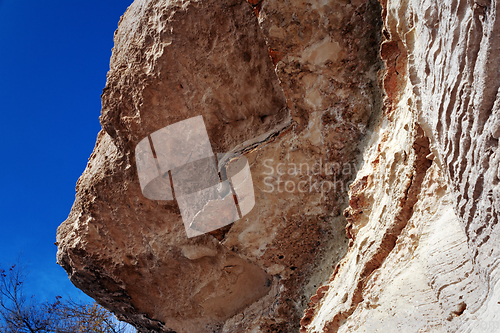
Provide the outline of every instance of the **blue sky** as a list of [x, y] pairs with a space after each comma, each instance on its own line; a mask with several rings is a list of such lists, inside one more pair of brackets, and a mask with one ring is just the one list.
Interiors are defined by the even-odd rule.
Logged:
[[0, 171], [0, 265], [4, 266], [15, 261], [20, 254], [30, 273], [27, 283], [27, 292], [42, 300], [51, 299], [57, 295], [87, 298], [72, 285], [63, 269], [56, 264], [56, 248], [54, 244], [57, 226], [68, 217], [74, 199], [76, 181], [83, 171], [94, 146], [97, 134], [100, 129], [99, 118], [101, 108], [100, 95], [105, 84], [113, 42], [113, 35], [120, 17], [133, 0], [93, 1], [68, 1], [0, 0], [0, 138], [2, 145]]

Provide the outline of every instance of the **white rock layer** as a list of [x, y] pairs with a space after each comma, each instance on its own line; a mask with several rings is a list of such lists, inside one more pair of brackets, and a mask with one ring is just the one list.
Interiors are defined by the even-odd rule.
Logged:
[[[351, 189], [350, 207], [345, 211], [349, 221], [348, 233], [351, 240], [348, 253], [338, 266], [329, 283], [314, 297], [302, 321], [302, 332], [500, 332], [500, 293], [499, 289], [500, 231], [498, 224], [500, 202], [499, 179], [499, 127], [500, 47], [498, 1], [403, 1], [383, 0], [384, 38], [380, 53], [386, 64], [384, 86], [386, 94], [385, 113], [372, 137], [372, 143], [364, 154], [364, 165]], [[433, 160], [429, 167], [414, 161], [423, 158]], [[424, 133], [429, 143], [428, 148], [418, 142]], [[418, 189], [416, 200], [411, 199], [411, 192]]]

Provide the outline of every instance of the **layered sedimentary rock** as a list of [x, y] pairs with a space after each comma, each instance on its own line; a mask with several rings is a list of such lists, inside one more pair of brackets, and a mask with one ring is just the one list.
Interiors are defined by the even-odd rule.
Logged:
[[[347, 204], [347, 186], [359, 168], [359, 152], [371, 121], [380, 109], [381, 98], [377, 82], [377, 71], [381, 65], [378, 55], [380, 35], [380, 6], [375, 2], [292, 3], [268, 2], [253, 4], [241, 1], [141, 1], [132, 4], [119, 22], [106, 86], [102, 98], [101, 131], [85, 172], [78, 181], [76, 200], [68, 218], [57, 231], [58, 262], [65, 268], [74, 284], [123, 319], [148, 332], [296, 332], [309, 297], [329, 277], [333, 265], [344, 255], [347, 244], [343, 211]], [[203, 118], [214, 153], [239, 152], [249, 160], [255, 194], [255, 206], [249, 214], [227, 227], [193, 238], [187, 237], [176, 201], [154, 201], [143, 196], [137, 175], [135, 147], [143, 138], [164, 127], [199, 115]]]
[[[145, 332], [471, 332], [494, 332], [500, 325], [498, 220], [500, 168], [499, 49], [497, 2], [491, 1], [436, 0], [330, 1], [180, 1], [136, 0], [122, 17], [117, 30], [107, 83], [102, 98], [101, 131], [86, 170], [77, 183], [76, 200], [68, 218], [57, 231], [58, 261], [67, 271], [72, 282], [107, 308]], [[134, 149], [140, 140], [161, 128], [198, 115], [202, 115], [214, 153], [238, 152], [249, 160], [256, 202], [251, 212], [228, 227], [188, 239], [177, 202], [145, 199], [139, 186]]]
[[350, 245], [347, 255], [338, 265], [329, 282], [313, 297], [302, 321], [302, 332], [497, 332], [500, 295], [498, 291], [499, 235], [498, 220], [499, 194], [498, 104], [499, 72], [498, 3], [494, 1], [390, 1], [383, 1], [384, 37], [381, 47], [381, 55], [385, 62], [384, 88], [386, 95], [383, 116], [364, 154], [364, 164], [350, 191], [350, 205], [346, 212]]

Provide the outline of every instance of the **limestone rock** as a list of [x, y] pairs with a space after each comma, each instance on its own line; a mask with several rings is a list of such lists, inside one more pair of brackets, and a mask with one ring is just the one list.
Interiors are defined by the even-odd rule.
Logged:
[[[145, 332], [498, 332], [500, 301], [499, 191], [500, 173], [500, 45], [497, 1], [375, 0], [288, 1], [136, 0], [122, 17], [117, 30], [107, 83], [102, 96], [102, 128], [85, 171], [78, 181], [76, 199], [68, 219], [57, 229], [58, 261], [67, 271], [72, 282], [107, 308]], [[133, 151], [138, 142], [158, 129], [202, 114], [214, 153], [234, 152], [245, 155], [251, 170], [256, 204], [248, 214], [229, 226], [188, 239], [176, 201], [149, 200], [141, 194]], [[219, 214], [215, 205], [204, 207], [211, 217]]]
[[[85, 171], [78, 181], [76, 199], [68, 219], [58, 228], [58, 259], [74, 284], [120, 317], [146, 332], [296, 332], [308, 298], [331, 273], [332, 266], [344, 255], [347, 244], [342, 213], [347, 203], [347, 186], [357, 171], [362, 140], [381, 105], [376, 73], [379, 68], [380, 8], [375, 1], [321, 3], [312, 6], [302, 2], [285, 3], [269, 0], [253, 7], [245, 2], [232, 0], [182, 1], [137, 0], [128, 9], [119, 23], [106, 85], [102, 97], [101, 131]], [[176, 201], [151, 201], [141, 194], [133, 151], [138, 142], [158, 129], [198, 115], [203, 117], [214, 153], [234, 151], [244, 154], [249, 162], [255, 191], [255, 206], [249, 214], [227, 227], [193, 238], [187, 238]]]
[[498, 265], [500, 257], [498, 218], [499, 197], [499, 151], [496, 129], [498, 125], [498, 89], [500, 85], [498, 50], [499, 43], [497, 2], [443, 1], [406, 1], [382, 0], [384, 25], [381, 55], [386, 65], [383, 82], [386, 94], [384, 114], [364, 154], [364, 164], [350, 190], [350, 205], [346, 212], [350, 242], [348, 253], [336, 268], [329, 282], [313, 299], [303, 318], [301, 332], [498, 332], [499, 284]]

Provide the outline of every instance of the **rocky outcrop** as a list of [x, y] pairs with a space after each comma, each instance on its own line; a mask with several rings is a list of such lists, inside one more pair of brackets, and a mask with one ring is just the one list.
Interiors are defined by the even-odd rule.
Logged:
[[322, 291], [315, 296], [302, 320], [302, 332], [380, 332], [384, 331], [433, 332], [498, 332], [498, 288], [499, 238], [498, 217], [499, 183], [498, 114], [498, 38], [497, 3], [462, 1], [406, 1], [383, 1], [384, 39], [380, 49], [386, 66], [383, 82], [385, 93], [384, 114], [364, 154], [364, 164], [350, 190], [350, 205], [346, 212], [350, 242], [349, 250]]
[[[314, 1], [184, 1], [136, 0], [120, 20], [106, 85], [102, 97], [101, 131], [86, 169], [78, 181], [76, 199], [68, 219], [57, 229], [58, 260], [74, 284], [106, 307], [144, 332], [489, 332], [497, 330], [499, 304], [498, 239], [500, 113], [497, 94], [500, 86], [497, 2], [452, 0]], [[142, 194], [137, 173], [135, 147], [143, 138], [164, 127], [201, 114], [214, 153], [234, 152], [245, 156], [250, 165], [256, 202], [251, 212], [229, 226], [188, 239], [176, 201], [149, 200]]]
[[[76, 199], [68, 219], [57, 229], [58, 261], [65, 269], [74, 284], [123, 319], [148, 332], [190, 332], [296, 331], [309, 297], [331, 273], [331, 267], [344, 255], [347, 244], [342, 213], [347, 204], [347, 186], [359, 166], [359, 145], [381, 103], [377, 80], [380, 21], [379, 5], [375, 2], [320, 4], [265, 2], [254, 5], [240, 1], [179, 1], [139, 0], [131, 5], [119, 23], [107, 83], [102, 96], [101, 131], [85, 172], [78, 181]], [[188, 239], [176, 201], [152, 201], [141, 194], [136, 166], [135, 147], [144, 137], [164, 127], [199, 115], [203, 118], [214, 153], [236, 152], [246, 155], [254, 183], [255, 205], [251, 212], [231, 225], [208, 234]]]

